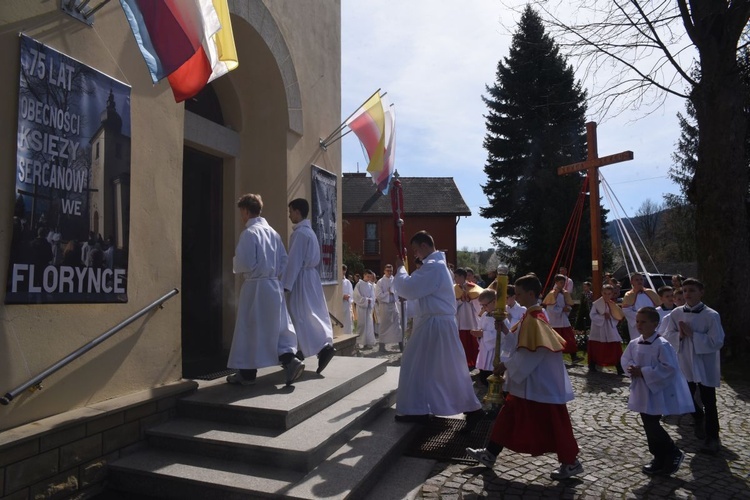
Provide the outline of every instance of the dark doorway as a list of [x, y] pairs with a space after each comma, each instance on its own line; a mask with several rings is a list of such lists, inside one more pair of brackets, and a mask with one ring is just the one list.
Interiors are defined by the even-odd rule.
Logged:
[[222, 291], [221, 262], [222, 212], [221, 206], [222, 192], [222, 159], [185, 147], [183, 168], [182, 259], [182, 341], [183, 377], [190, 378], [225, 369], [226, 359], [222, 352]]

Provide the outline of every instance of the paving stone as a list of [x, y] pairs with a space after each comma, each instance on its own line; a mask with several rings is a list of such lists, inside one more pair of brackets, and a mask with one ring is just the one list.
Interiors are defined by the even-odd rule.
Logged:
[[686, 454], [682, 467], [671, 477], [648, 477], [640, 469], [651, 460], [641, 422], [637, 413], [627, 410], [628, 381], [611, 373], [596, 373], [589, 376], [584, 366], [575, 366], [568, 369], [577, 399], [568, 404], [575, 435], [581, 449], [580, 457], [586, 473], [573, 483], [552, 481], [548, 474], [558, 466], [554, 454], [533, 457], [504, 450], [492, 470], [477, 471], [477, 465], [438, 463], [418, 494], [416, 499], [437, 498], [470, 498], [484, 494], [489, 498], [562, 498], [579, 499], [664, 497], [673, 498], [737, 498], [750, 499], [750, 384], [734, 382], [722, 385], [717, 391], [723, 449], [715, 456], [699, 453], [701, 443], [694, 437], [692, 416], [668, 416], [663, 423], [665, 429]]

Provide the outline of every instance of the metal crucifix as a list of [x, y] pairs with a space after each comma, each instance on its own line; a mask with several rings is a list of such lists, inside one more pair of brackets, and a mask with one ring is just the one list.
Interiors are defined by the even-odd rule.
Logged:
[[633, 151], [626, 151], [603, 157], [598, 157], [598, 151], [596, 130], [597, 126], [596, 122], [587, 122], [586, 126], [587, 138], [587, 159], [584, 161], [560, 167], [556, 170], [559, 176], [579, 171], [586, 170], [589, 181], [590, 205], [591, 242], [592, 252], [592, 283], [593, 299], [601, 297], [602, 279], [602, 272], [601, 267], [602, 259], [601, 236], [601, 223], [599, 195], [599, 168], [606, 165], [632, 160], [634, 156]]

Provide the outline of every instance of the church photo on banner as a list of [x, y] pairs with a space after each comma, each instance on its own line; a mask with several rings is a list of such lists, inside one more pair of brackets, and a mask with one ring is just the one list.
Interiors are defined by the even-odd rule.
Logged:
[[127, 273], [130, 203], [130, 87], [22, 34], [20, 42], [20, 66], [15, 196], [13, 229], [5, 303], [14, 304], [127, 302]]
[[311, 225], [319, 241], [321, 258], [318, 268], [319, 273], [323, 284], [338, 284], [338, 274], [336, 267], [336, 236], [337, 180], [336, 175], [312, 164], [312, 178]]

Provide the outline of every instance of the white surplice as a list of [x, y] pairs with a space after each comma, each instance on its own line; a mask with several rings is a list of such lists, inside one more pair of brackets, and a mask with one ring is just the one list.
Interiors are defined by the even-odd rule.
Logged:
[[[702, 303], [698, 303], [695, 307], [681, 306], [675, 308], [665, 319], [667, 323], [664, 336], [676, 349], [681, 370], [688, 382], [696, 382], [708, 387], [719, 387], [721, 378], [720, 367], [720, 350], [723, 345], [725, 336], [718, 312], [706, 306]], [[689, 323], [693, 330], [693, 336], [680, 339], [679, 322]], [[686, 312], [686, 308], [698, 311], [699, 312]]]
[[400, 322], [400, 316], [397, 303], [398, 299], [393, 287], [394, 276], [389, 277], [383, 276], [376, 284], [375, 290], [378, 306], [377, 314], [379, 323], [378, 338], [378, 342], [384, 344], [403, 342], [403, 334]]
[[639, 366], [643, 376], [631, 378], [628, 409], [651, 415], [670, 415], [692, 413], [695, 409], [685, 378], [680, 370], [674, 349], [666, 339], [657, 335], [652, 335], [646, 342], [641, 336], [631, 341], [626, 348], [621, 358], [621, 366], [627, 371], [628, 366]]
[[496, 346], [496, 338], [497, 334], [495, 326], [495, 319], [493, 315], [484, 313], [478, 320], [479, 327], [482, 331], [482, 336], [479, 340], [479, 349], [476, 362], [476, 368], [490, 371], [494, 369], [494, 361]]
[[479, 409], [481, 405], [474, 392], [463, 349], [459, 339], [456, 318], [456, 304], [451, 275], [447, 267], [444, 254], [437, 251], [423, 259], [423, 265], [410, 276], [402, 265], [397, 271], [394, 282], [399, 295], [410, 301], [416, 301], [416, 316], [408, 347], [403, 353], [399, 378], [396, 407], [397, 413], [404, 415], [454, 415]]
[[290, 240], [287, 266], [282, 279], [283, 288], [290, 292], [288, 299], [289, 312], [295, 327], [301, 352], [307, 357], [318, 354], [328, 344], [333, 346], [333, 334], [327, 305], [317, 267], [320, 261], [320, 247], [316, 236], [308, 219], [305, 219], [295, 225]]
[[358, 314], [357, 331], [358, 336], [357, 341], [358, 344], [372, 346], [376, 343], [372, 313], [375, 302], [375, 297], [374, 286], [362, 278], [354, 288], [353, 299], [357, 307]]
[[235, 253], [233, 271], [244, 279], [240, 292], [235, 328], [227, 367], [234, 369], [255, 369], [279, 364], [279, 355], [286, 353], [296, 353], [297, 341], [294, 328], [287, 310], [279, 277], [284, 271], [287, 261], [287, 255], [280, 236], [261, 216], [248, 220], [246, 228], [241, 234]]

